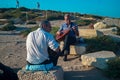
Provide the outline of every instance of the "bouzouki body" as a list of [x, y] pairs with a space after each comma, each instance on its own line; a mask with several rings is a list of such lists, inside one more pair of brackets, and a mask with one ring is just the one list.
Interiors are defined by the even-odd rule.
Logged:
[[67, 30], [63, 30], [59, 35], [56, 35], [56, 39], [57, 41], [61, 41], [64, 40], [65, 36], [70, 32], [70, 29], [65, 29]]

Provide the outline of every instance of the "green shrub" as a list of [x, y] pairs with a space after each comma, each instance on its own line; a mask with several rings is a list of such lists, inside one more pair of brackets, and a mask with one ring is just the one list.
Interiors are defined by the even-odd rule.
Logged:
[[[35, 26], [35, 27], [30, 28], [27, 30], [22, 31], [21, 34], [21, 36], [22, 34], [24, 38], [25, 37], [32, 31], [36, 30], [38, 27], [39, 26]], [[59, 27], [52, 27], [52, 31], [50, 33], [54, 35], [55, 37], [55, 34], [57, 31]]]
[[52, 27], [51, 35], [52, 33], [55, 37], [56, 32], [58, 31], [59, 27]]
[[120, 28], [118, 27], [117, 26], [118, 31], [117, 29], [117, 35], [120, 35]]
[[90, 23], [94, 23], [93, 22], [92, 20], [76, 20], [78, 21], [74, 22], [80, 26], [89, 25]]
[[85, 43], [86, 42], [88, 46], [87, 45], [87, 50], [86, 50], [88, 53], [93, 52], [104, 50], [113, 51], [117, 51], [115, 50], [119, 49], [119, 46], [116, 41], [115, 43], [110, 37], [106, 36], [101, 36], [103, 37], [97, 37], [89, 39], [85, 39]]
[[30, 28], [26, 30], [24, 30], [21, 32], [21, 36], [22, 34], [24, 38], [25, 37], [32, 31], [36, 30], [38, 27], [39, 26], [35, 26], [35, 27]]
[[15, 29], [17, 27], [15, 26], [11, 23], [8, 23], [8, 24], [1, 28], [0, 29], [0, 30], [5, 31], [10, 31]]
[[2, 19], [9, 19], [13, 17], [11, 14], [7, 13], [3, 13], [0, 17]]
[[29, 28], [28, 30], [23, 30], [20, 34], [24, 36], [22, 37], [26, 37], [31, 31]]
[[49, 16], [48, 15], [47, 20], [63, 20], [63, 16], [59, 15], [55, 16]]
[[108, 77], [115, 78], [120, 78], [120, 57], [115, 57], [117, 58], [112, 59], [107, 62], [108, 66], [107, 69], [104, 70], [104, 72]]

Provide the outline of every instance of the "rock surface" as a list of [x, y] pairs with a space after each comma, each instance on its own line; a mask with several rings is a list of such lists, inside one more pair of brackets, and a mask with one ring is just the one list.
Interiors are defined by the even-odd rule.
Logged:
[[93, 29], [79, 29], [79, 32], [80, 36], [87, 38], [90, 38], [99, 36], [103, 36], [104, 34], [100, 31]]
[[19, 80], [64, 80], [64, 73], [62, 67], [58, 66], [57, 66], [52, 70], [48, 71], [48, 73], [45, 73], [45, 71], [35, 71], [35, 72], [23, 70], [19, 70], [17, 74], [18, 74], [18, 76]]
[[116, 57], [116, 56], [113, 52], [109, 51], [99, 51], [101, 52], [97, 52], [86, 54], [81, 56], [82, 64], [86, 66], [94, 66], [100, 69], [105, 69], [107, 66], [106, 62], [110, 59]]
[[102, 21], [104, 22], [108, 25], [112, 25], [120, 27], [120, 19], [114, 19], [110, 18], [106, 18]]
[[100, 29], [107, 28], [107, 24], [106, 24], [102, 22], [96, 22], [98, 23], [94, 24], [94, 29]]

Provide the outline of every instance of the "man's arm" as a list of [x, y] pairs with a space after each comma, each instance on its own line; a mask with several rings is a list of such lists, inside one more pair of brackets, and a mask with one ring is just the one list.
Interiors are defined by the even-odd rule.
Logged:
[[79, 32], [77, 28], [76, 27], [72, 27], [72, 28], [74, 31], [77, 37], [78, 35], [79, 37]]
[[57, 51], [57, 53], [61, 51], [59, 46], [55, 51], [56, 53]]

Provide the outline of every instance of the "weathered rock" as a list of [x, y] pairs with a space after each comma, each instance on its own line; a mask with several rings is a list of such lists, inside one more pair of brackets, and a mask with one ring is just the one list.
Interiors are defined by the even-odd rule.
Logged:
[[100, 69], [104, 69], [108, 67], [107, 66], [106, 62], [110, 59], [116, 57], [116, 56], [113, 52], [109, 51], [101, 51], [99, 52], [91, 53], [85, 54], [81, 56], [82, 64], [86, 66], [94, 66]]
[[96, 22], [98, 23], [94, 24], [94, 29], [100, 29], [107, 28], [107, 24], [106, 24], [102, 22]]
[[79, 29], [79, 32], [80, 36], [87, 38], [90, 38], [99, 36], [103, 36], [104, 34], [100, 31], [93, 29]]
[[120, 19], [114, 19], [110, 18], [106, 18], [102, 21], [104, 22], [108, 25], [112, 25], [120, 27]]
[[[86, 51], [86, 44], [78, 44], [74, 45], [71, 45], [70, 48], [70, 53], [68, 54], [75, 55], [80, 55], [85, 53]], [[60, 45], [61, 50], [62, 49], [64, 45], [64, 42], [61, 42]]]
[[86, 44], [77, 44], [75, 45], [71, 45], [70, 48], [70, 54], [73, 55], [81, 55], [85, 53], [86, 51]]
[[64, 80], [64, 73], [62, 67], [58, 66], [57, 66], [52, 70], [51, 70], [47, 73], [44, 72], [46, 71], [35, 71], [35, 72], [23, 70], [23, 69], [18, 71], [17, 75], [18, 75], [19, 80]]
[[103, 29], [98, 29], [98, 31], [100, 31], [104, 33], [105, 35], [108, 34], [117, 34], [117, 27], [113, 27], [109, 28]]

